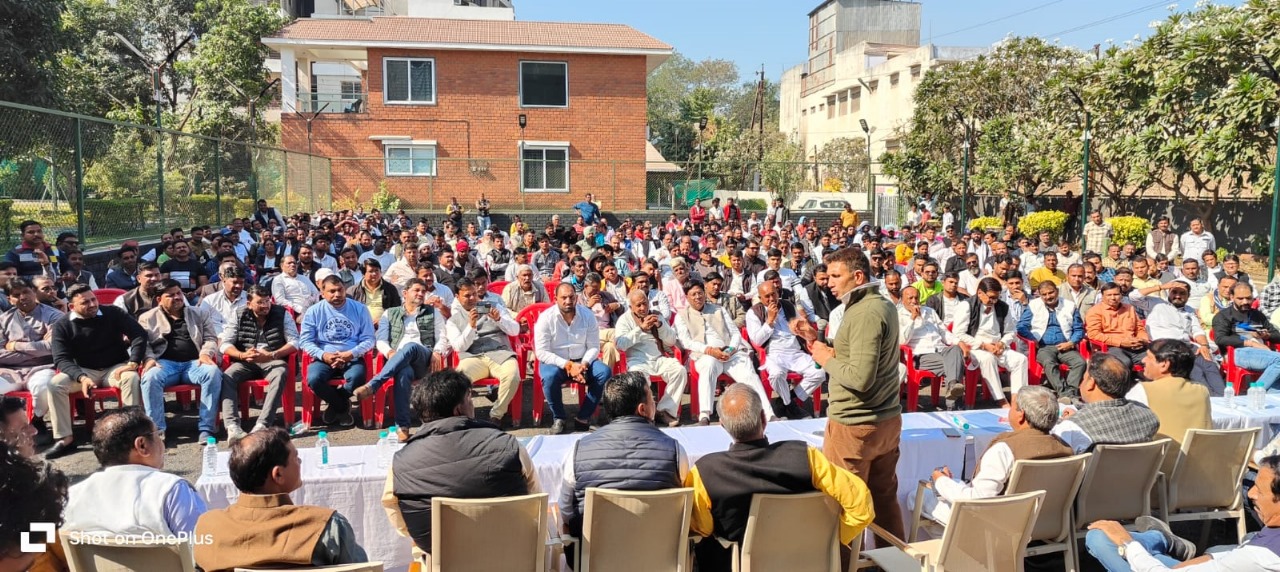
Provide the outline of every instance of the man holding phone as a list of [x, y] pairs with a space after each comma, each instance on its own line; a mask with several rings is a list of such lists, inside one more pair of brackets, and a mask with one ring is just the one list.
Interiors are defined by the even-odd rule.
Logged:
[[489, 418], [505, 429], [511, 427], [507, 411], [520, 383], [519, 364], [510, 342], [510, 336], [519, 335], [520, 327], [506, 308], [487, 299], [485, 289], [472, 278], [458, 280], [458, 291], [452, 314], [445, 327], [448, 344], [458, 353], [459, 361], [456, 368], [474, 382], [486, 378], [496, 378], [500, 382], [489, 414]]
[[57, 275], [56, 270], [57, 258], [50, 246], [45, 240], [41, 223], [33, 220], [27, 220], [20, 223], [21, 243], [6, 254], [5, 260], [12, 263], [16, 266], [19, 277], [29, 280], [41, 275], [56, 279]]

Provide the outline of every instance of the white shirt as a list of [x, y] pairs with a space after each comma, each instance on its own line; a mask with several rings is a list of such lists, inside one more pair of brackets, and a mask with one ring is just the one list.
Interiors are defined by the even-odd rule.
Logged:
[[369, 259], [377, 259], [381, 265], [381, 269], [384, 273], [389, 270], [391, 265], [395, 263], [396, 257], [389, 251], [385, 251], [380, 255], [375, 255], [372, 249], [362, 254], [358, 257], [358, 263], [362, 266], [365, 261]]
[[[753, 311], [747, 311], [745, 326], [751, 342], [757, 346], [763, 346], [767, 341], [769, 345], [768, 351], [799, 351], [801, 346], [799, 340], [792, 332], [783, 311], [779, 308], [775, 323], [766, 325]], [[797, 317], [800, 317], [800, 307], [797, 305]]]
[[300, 274], [292, 277], [286, 274], [282, 273], [272, 280], [272, 295], [276, 302], [293, 310], [300, 315], [319, 299], [320, 294], [318, 290], [307, 276]]
[[566, 323], [558, 308], [550, 308], [540, 315], [534, 327], [534, 342], [536, 358], [541, 362], [562, 369], [570, 360], [586, 364], [595, 360], [599, 353], [599, 328], [597, 320], [590, 309], [579, 304], [575, 309], [572, 323]]
[[1146, 326], [1149, 335], [1152, 340], [1167, 339], [1174, 339], [1193, 343], [1194, 338], [1206, 335], [1198, 317], [1187, 305], [1181, 310], [1168, 303], [1161, 303], [1154, 306], [1147, 315]]
[[1202, 231], [1199, 235], [1191, 231], [1187, 231], [1181, 235], [1181, 243], [1183, 258], [1192, 258], [1203, 266], [1202, 254], [1207, 251], [1212, 251], [1216, 250], [1216, 241], [1213, 234], [1207, 231]]
[[[417, 324], [416, 315], [409, 313], [407, 307], [404, 315], [403, 332], [400, 342], [394, 350], [400, 351], [410, 343], [422, 344], [422, 336]], [[433, 322], [435, 344], [430, 348], [434, 353], [445, 354], [449, 349], [445, 331], [445, 319], [438, 309], [432, 308], [434, 313]], [[394, 349], [390, 345], [390, 326], [378, 328], [379, 335], [375, 345], [380, 354], [386, 356], [391, 353]], [[384, 311], [380, 322], [386, 322], [390, 315]]]
[[[781, 280], [783, 289], [795, 291], [801, 289], [799, 276], [791, 269], [784, 266], [779, 268], [777, 271]], [[767, 268], [757, 274], [754, 284], [758, 285], [764, 282], [764, 275], [772, 269]]]
[[953, 333], [947, 330], [932, 308], [920, 305], [920, 317], [912, 319], [909, 311], [899, 305], [897, 310], [900, 329], [899, 334], [899, 344], [909, 346], [916, 355], [936, 353], [956, 344], [957, 339]]
[[[1207, 572], [1273, 572], [1280, 571], [1280, 556], [1270, 550], [1260, 546], [1252, 546], [1247, 544], [1234, 549], [1210, 554], [1211, 560], [1207, 562], [1190, 566], [1178, 567], [1178, 571]], [[1134, 572], [1163, 572], [1171, 569], [1149, 554], [1143, 546], [1134, 540], [1125, 545], [1126, 559]]]
[[992, 446], [981, 455], [981, 461], [970, 484], [941, 475], [934, 483], [934, 489], [940, 502], [930, 515], [940, 522], [948, 522], [951, 511], [951, 506], [956, 500], [993, 498], [999, 496], [1006, 486], [1016, 460], [1012, 451], [1006, 443], [1001, 442]]
[[959, 273], [958, 288], [963, 290], [969, 296], [974, 296], [977, 292], [977, 287], [981, 277], [975, 275], [966, 269], [965, 271]]
[[972, 346], [998, 341], [1002, 342], [1007, 346], [1011, 346], [1016, 336], [1017, 319], [1015, 310], [1011, 305], [1005, 321], [1004, 336], [1000, 335], [997, 327], [994, 306], [989, 311], [980, 304], [978, 310], [983, 312], [978, 322], [978, 326], [973, 336], [968, 335], [965, 331], [970, 318], [970, 303], [964, 303], [958, 308], [954, 321], [957, 326], [957, 335], [960, 340]]
[[[447, 321], [445, 328], [445, 334], [448, 340], [449, 346], [458, 352], [467, 352], [478, 337], [478, 331], [470, 325], [469, 313], [464, 309], [460, 303], [456, 302], [452, 304], [451, 316]], [[498, 309], [499, 315], [498, 327], [501, 331], [509, 336], [517, 336], [520, 332], [520, 326], [514, 319], [510, 312], [500, 301], [496, 304], [486, 296], [485, 300], [493, 304]], [[482, 316], [477, 322], [486, 318]]]
[[1051, 434], [1057, 437], [1073, 449], [1074, 453], [1079, 454], [1087, 451], [1093, 444], [1092, 438], [1077, 424], [1073, 421], [1069, 419], [1063, 419], [1058, 422], [1051, 431]]
[[234, 321], [237, 310], [244, 307], [247, 303], [247, 297], [243, 291], [236, 300], [228, 300], [225, 291], [219, 291], [212, 295], [206, 297], [201, 301], [201, 305], [212, 309], [216, 332], [220, 335], [223, 329], [225, 324]]

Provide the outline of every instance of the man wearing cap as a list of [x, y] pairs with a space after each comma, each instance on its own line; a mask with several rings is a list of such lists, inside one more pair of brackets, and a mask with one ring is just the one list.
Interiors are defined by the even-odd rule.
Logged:
[[216, 292], [203, 298], [200, 304], [213, 313], [217, 332], [220, 334], [225, 324], [232, 322], [235, 318], [237, 311], [248, 303], [244, 292], [245, 284], [245, 278], [244, 271], [234, 262], [223, 264], [219, 272], [221, 288]]

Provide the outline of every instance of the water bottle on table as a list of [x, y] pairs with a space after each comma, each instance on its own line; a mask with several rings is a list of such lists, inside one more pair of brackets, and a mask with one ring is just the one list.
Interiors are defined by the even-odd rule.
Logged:
[[203, 452], [203, 476], [212, 477], [217, 473], [217, 451], [216, 438], [212, 437], [208, 437]]
[[1260, 411], [1266, 409], [1266, 390], [1260, 382], [1255, 382], [1250, 389], [1251, 408]]
[[315, 446], [319, 454], [319, 468], [328, 468], [330, 464], [330, 442], [325, 431], [321, 431], [318, 435], [318, 439]]
[[1225, 406], [1229, 408], [1236, 408], [1235, 398], [1236, 394], [1234, 384], [1229, 382], [1225, 384], [1223, 396]]
[[376, 446], [377, 464], [378, 468], [388, 468], [390, 459], [388, 431], [383, 430], [379, 434], [379, 438]]
[[389, 455], [392, 455], [399, 450], [402, 444], [399, 438], [399, 427], [396, 425], [392, 425], [387, 431], [387, 438]]

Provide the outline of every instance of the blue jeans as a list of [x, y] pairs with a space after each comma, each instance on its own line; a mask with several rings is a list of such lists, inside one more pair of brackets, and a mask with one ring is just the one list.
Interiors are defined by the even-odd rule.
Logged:
[[1234, 350], [1234, 360], [1236, 365], [1247, 370], [1262, 372], [1258, 380], [1265, 388], [1270, 389], [1276, 385], [1276, 381], [1280, 379], [1280, 352], [1248, 347], [1239, 347]]
[[[583, 374], [587, 383], [585, 399], [577, 415], [577, 419], [585, 421], [590, 419], [596, 408], [602, 395], [605, 382], [611, 377], [611, 369], [599, 360], [594, 360]], [[539, 372], [542, 383], [544, 396], [551, 409], [554, 419], [560, 420], [566, 417], [563, 401], [562, 386], [569, 378], [566, 371], [562, 368], [539, 362]]]
[[[1128, 562], [1118, 554], [1117, 545], [1100, 530], [1089, 530], [1085, 538], [1085, 545], [1088, 552], [1103, 565], [1108, 572], [1128, 572], [1132, 570]], [[1168, 546], [1163, 534], [1157, 531], [1131, 532], [1133, 539], [1145, 548], [1154, 558], [1170, 567], [1176, 566], [1180, 562], [1166, 555]]]
[[487, 216], [479, 216], [478, 214], [477, 218], [479, 226], [479, 231], [482, 233], [492, 225], [491, 217]]
[[375, 394], [389, 379], [394, 378], [393, 396], [394, 402], [395, 424], [406, 429], [411, 426], [411, 417], [410, 396], [413, 380], [424, 378], [429, 372], [432, 354], [431, 350], [418, 343], [410, 343], [393, 354], [384, 365], [381, 371], [368, 382]]
[[[342, 408], [351, 406], [349, 399], [354, 389], [366, 381], [366, 369], [363, 357], [356, 359], [344, 368], [336, 369], [319, 360], [312, 361], [308, 367], [306, 382], [310, 387], [315, 395], [330, 406]], [[346, 381], [340, 388], [331, 386], [329, 382], [334, 378], [341, 376]]]
[[198, 430], [206, 432], [215, 433], [219, 401], [222, 384], [222, 373], [215, 365], [201, 365], [198, 361], [178, 362], [158, 358], [157, 365], [141, 376], [141, 387], [145, 411], [155, 424], [158, 430], [164, 431], [167, 426], [165, 418], [164, 399], [164, 390], [169, 387], [185, 383], [197, 385], [201, 388]]

